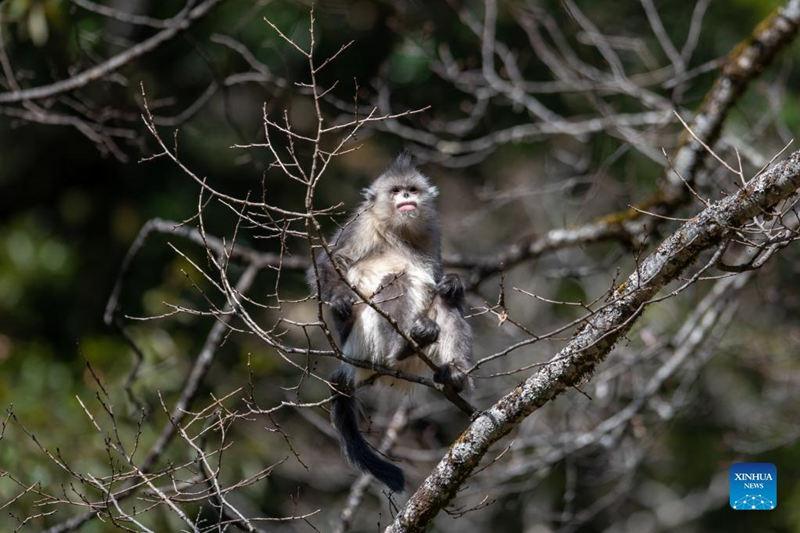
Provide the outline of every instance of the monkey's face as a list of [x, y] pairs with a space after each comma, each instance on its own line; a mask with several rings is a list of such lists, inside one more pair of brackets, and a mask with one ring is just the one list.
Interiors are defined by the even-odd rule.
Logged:
[[418, 216], [420, 207], [420, 198], [421, 192], [415, 184], [405, 184], [403, 185], [394, 185], [390, 188], [389, 193], [392, 202], [399, 216], [408, 217], [414, 217]]
[[373, 202], [373, 212], [380, 219], [392, 226], [401, 227], [407, 227], [424, 221], [435, 216], [434, 199], [436, 195], [436, 187], [430, 185], [422, 175], [417, 173], [407, 176], [387, 176], [377, 180], [369, 190], [368, 198]]

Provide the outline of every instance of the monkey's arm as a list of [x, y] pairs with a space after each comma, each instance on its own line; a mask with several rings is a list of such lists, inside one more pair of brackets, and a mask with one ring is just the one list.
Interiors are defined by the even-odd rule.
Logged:
[[[317, 281], [319, 288], [319, 298], [328, 304], [333, 314], [334, 322], [339, 334], [341, 343], [345, 342], [352, 327], [353, 319], [353, 305], [359, 298], [339, 273], [325, 250], [321, 250], [316, 257], [316, 272], [318, 277], [315, 281], [313, 269], [309, 271], [309, 278], [312, 289], [316, 289]], [[342, 263], [338, 268], [342, 273], [346, 273], [346, 266]]]
[[[472, 330], [458, 309], [450, 308], [444, 311], [440, 308], [439, 319], [440, 335], [436, 361], [439, 365], [433, 376], [436, 382], [451, 386], [457, 393], [470, 386], [470, 379], [466, 371], [471, 366], [472, 356]], [[434, 305], [444, 306], [444, 302], [439, 299]]]
[[434, 374], [434, 381], [451, 386], [458, 392], [470, 386], [470, 380], [466, 371], [472, 363], [472, 329], [463, 317], [464, 297], [464, 286], [457, 274], [450, 273], [443, 276], [436, 287], [436, 294], [432, 306], [440, 330], [437, 362], [440, 366]]

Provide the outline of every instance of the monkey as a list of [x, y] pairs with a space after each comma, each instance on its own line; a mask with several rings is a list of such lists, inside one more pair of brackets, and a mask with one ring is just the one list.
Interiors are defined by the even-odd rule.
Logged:
[[[331, 240], [327, 250], [319, 250], [308, 275], [310, 286], [330, 308], [343, 354], [352, 359], [421, 376], [428, 368], [397, 328], [415, 342], [426, 356], [437, 366], [433, 379], [459, 392], [472, 385], [466, 371], [472, 361], [472, 331], [464, 316], [464, 286], [456, 274], [443, 274], [438, 216], [435, 204], [439, 189], [419, 172], [408, 154], [404, 153], [363, 192], [363, 202]], [[377, 381], [400, 386], [399, 381], [384, 375], [376, 377], [370, 369], [344, 364], [333, 375], [332, 422], [339, 435], [341, 448], [348, 461], [360, 470], [370, 473], [394, 492], [402, 492], [405, 483], [403, 470], [376, 454], [359, 431], [354, 394], [358, 385]], [[371, 305], [363, 301], [353, 288], [370, 300]], [[393, 320], [396, 326], [379, 313], [375, 308]]]

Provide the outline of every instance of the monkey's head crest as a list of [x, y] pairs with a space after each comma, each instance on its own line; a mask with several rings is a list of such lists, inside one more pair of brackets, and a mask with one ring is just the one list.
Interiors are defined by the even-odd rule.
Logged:
[[396, 230], [421, 229], [436, 217], [435, 199], [439, 191], [416, 167], [411, 156], [403, 152], [383, 174], [376, 179], [369, 188], [363, 190], [367, 210], [382, 224]]

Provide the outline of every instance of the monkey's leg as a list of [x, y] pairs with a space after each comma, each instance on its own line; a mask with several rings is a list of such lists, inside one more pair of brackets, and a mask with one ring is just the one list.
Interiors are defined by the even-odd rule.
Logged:
[[[422, 349], [437, 341], [439, 333], [438, 325], [424, 313], [420, 313], [413, 300], [411, 294], [415, 291], [408, 276], [400, 276], [393, 274], [388, 274], [382, 279], [380, 287], [376, 293], [381, 300], [378, 304], [383, 311], [393, 318], [401, 330], [414, 340]], [[393, 326], [386, 321], [382, 321], [381, 336], [387, 340], [389, 362], [401, 361], [414, 354], [413, 350]]]
[[[339, 340], [342, 345], [346, 343], [356, 318], [353, 314], [353, 304], [358, 301], [358, 297], [345, 280], [339, 275], [329, 257], [320, 252], [317, 256], [317, 272], [309, 271], [308, 276], [311, 287], [319, 286], [319, 296], [322, 301], [327, 303], [332, 312], [335, 327], [339, 335]], [[346, 265], [341, 264], [340, 269], [346, 270]]]

